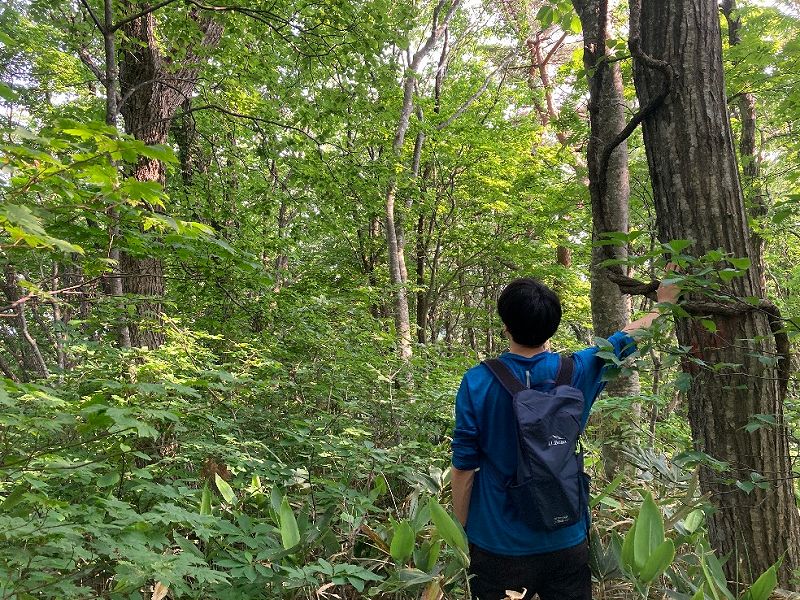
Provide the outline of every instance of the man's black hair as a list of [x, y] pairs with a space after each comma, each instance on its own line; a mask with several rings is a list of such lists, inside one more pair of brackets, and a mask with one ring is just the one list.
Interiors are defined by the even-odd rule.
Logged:
[[556, 294], [545, 285], [533, 278], [519, 278], [508, 284], [499, 297], [497, 307], [499, 315], [515, 342], [526, 347], [538, 347], [554, 335], [560, 323], [562, 312], [560, 301]]

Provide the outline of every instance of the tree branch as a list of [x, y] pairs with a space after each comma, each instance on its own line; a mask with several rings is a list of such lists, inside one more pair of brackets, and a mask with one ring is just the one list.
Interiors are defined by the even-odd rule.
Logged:
[[138, 13], [128, 17], [126, 17], [112, 26], [110, 30], [112, 33], [115, 32], [125, 25], [137, 19], [147, 15], [163, 7], [175, 2], [176, 0], [162, 0], [162, 2], [147, 8]]
[[599, 189], [601, 198], [605, 196], [607, 182], [606, 177], [608, 167], [611, 156], [615, 149], [633, 133], [642, 121], [654, 113], [661, 105], [671, 92], [674, 75], [673, 67], [667, 62], [650, 57], [641, 49], [640, 28], [641, 0], [630, 0], [630, 28], [629, 47], [635, 60], [639, 60], [648, 67], [660, 71], [664, 76], [664, 85], [658, 94], [645, 106], [640, 109], [620, 133], [610, 142], [606, 145], [600, 157], [599, 172]]
[[83, 47], [78, 50], [78, 55], [81, 61], [92, 73], [103, 86], [107, 86], [107, 79], [102, 71], [96, 64], [86, 48]]
[[445, 121], [438, 124], [437, 123], [436, 130], [442, 130], [449, 126], [457, 119], [465, 113], [468, 109], [486, 90], [488, 88], [493, 76], [504, 68], [513, 57], [513, 53], [508, 55], [498, 67], [486, 77], [485, 81], [477, 91], [469, 98]]
[[82, 5], [86, 8], [91, 18], [100, 32], [104, 35], [106, 35], [106, 30], [99, 20], [99, 19], [91, 7], [86, 0], [80, 0]]
[[568, 35], [565, 31], [563, 34], [555, 44], [545, 57], [540, 66], [547, 66], [554, 55], [562, 46]]

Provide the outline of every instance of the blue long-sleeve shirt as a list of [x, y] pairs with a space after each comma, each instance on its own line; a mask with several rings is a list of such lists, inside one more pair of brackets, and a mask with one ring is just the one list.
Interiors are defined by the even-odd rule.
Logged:
[[[461, 470], [476, 470], [472, 491], [466, 528], [469, 541], [480, 548], [496, 554], [518, 556], [550, 552], [578, 545], [586, 537], [589, 515], [587, 510], [586, 521], [550, 532], [533, 530], [517, 518], [505, 491], [505, 486], [517, 470], [516, 424], [510, 397], [486, 366], [480, 364], [470, 369], [464, 376], [456, 398], [455, 423], [452, 444], [452, 465]], [[557, 353], [544, 352], [528, 358], [506, 352], [499, 357], [522, 382], [530, 381], [532, 387], [545, 391], [552, 389], [560, 361]], [[605, 360], [596, 356], [599, 347], [592, 347], [573, 354], [574, 366], [572, 386], [582, 390], [585, 400], [582, 428], [586, 425], [592, 405], [606, 383], [601, 381]], [[622, 359], [635, 349], [634, 339], [621, 331], [608, 338], [616, 355]]]

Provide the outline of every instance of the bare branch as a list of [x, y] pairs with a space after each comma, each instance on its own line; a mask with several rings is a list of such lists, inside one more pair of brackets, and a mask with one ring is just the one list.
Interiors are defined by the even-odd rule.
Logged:
[[96, 64], [86, 48], [84, 46], [78, 50], [78, 55], [81, 61], [93, 74], [103, 86], [107, 86], [107, 78], [103, 72]]
[[465, 113], [468, 109], [487, 89], [494, 75], [503, 69], [513, 57], [514, 53], [508, 55], [498, 67], [487, 76], [484, 82], [478, 90], [469, 98], [445, 121], [438, 124], [436, 128], [438, 130], [444, 129], [453, 123], [457, 119]]
[[549, 62], [557, 51], [561, 48], [568, 35], [568, 32], [564, 32], [563, 34], [548, 53], [545, 57], [541, 64], [543, 67], [549, 64]]
[[249, 120], [254, 122], [263, 123], [298, 132], [306, 137], [319, 146], [321, 143], [310, 133], [298, 127], [264, 118], [252, 115], [235, 112], [216, 104], [210, 104], [190, 108], [181, 114], [187, 114], [203, 110], [216, 110], [224, 114], [234, 117]]

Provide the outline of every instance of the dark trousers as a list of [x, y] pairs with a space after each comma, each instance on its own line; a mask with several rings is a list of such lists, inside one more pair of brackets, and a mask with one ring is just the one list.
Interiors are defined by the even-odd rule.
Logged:
[[471, 544], [470, 551], [471, 559], [470, 574], [475, 576], [469, 580], [473, 597], [482, 600], [503, 600], [506, 596], [506, 590], [521, 592], [527, 589], [524, 599], [529, 600], [538, 593], [540, 600], [591, 600], [591, 573], [588, 564], [589, 555], [587, 542], [583, 542], [577, 546], [549, 553], [524, 556], [508, 556], [493, 554]]

